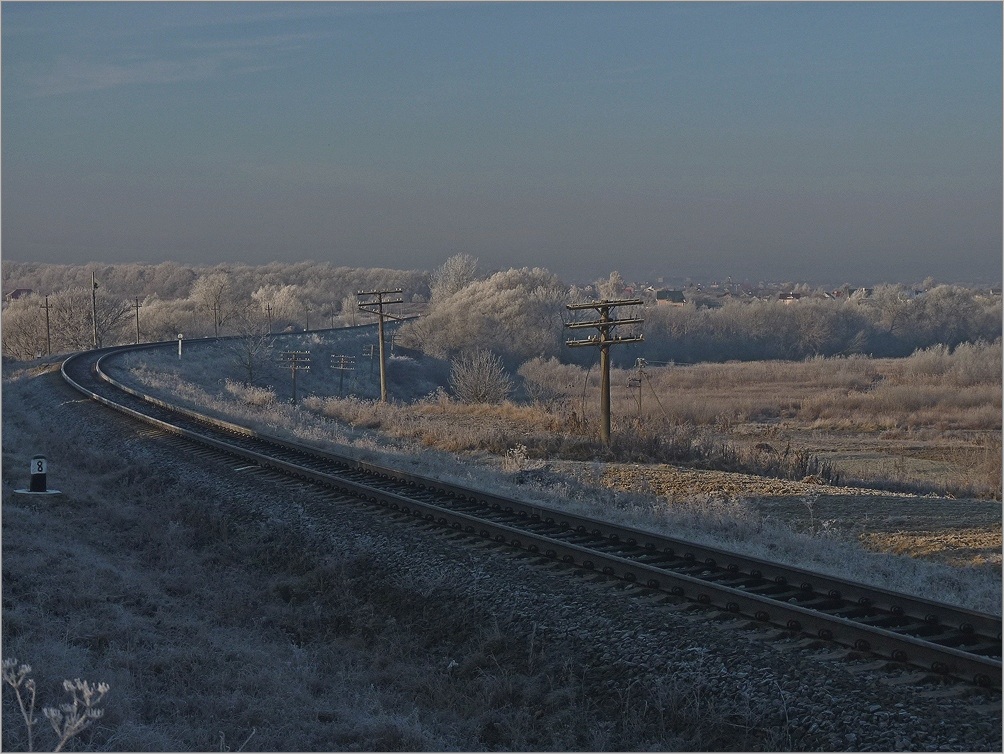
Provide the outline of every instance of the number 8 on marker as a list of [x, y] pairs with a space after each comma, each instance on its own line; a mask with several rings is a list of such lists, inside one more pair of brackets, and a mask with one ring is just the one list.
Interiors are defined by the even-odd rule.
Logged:
[[33, 460], [32, 473], [35, 474], [45, 474], [47, 471], [47, 466], [46, 459], [42, 458]]

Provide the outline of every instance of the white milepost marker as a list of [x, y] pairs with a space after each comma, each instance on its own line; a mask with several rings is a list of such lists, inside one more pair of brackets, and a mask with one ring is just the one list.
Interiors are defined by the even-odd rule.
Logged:
[[46, 492], [47, 459], [42, 455], [37, 455], [32, 458], [30, 466], [30, 483], [29, 492]]
[[40, 454], [32, 457], [29, 468], [30, 476], [30, 483], [28, 489], [14, 489], [14, 496], [28, 500], [37, 500], [41, 498], [54, 498], [61, 497], [62, 493], [58, 490], [52, 490], [47, 488], [47, 476], [48, 466], [46, 457]]

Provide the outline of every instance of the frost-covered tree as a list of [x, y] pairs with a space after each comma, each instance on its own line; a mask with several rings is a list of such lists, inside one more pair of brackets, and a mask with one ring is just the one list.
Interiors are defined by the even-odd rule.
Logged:
[[18, 360], [30, 360], [45, 353], [47, 340], [45, 318], [45, 312], [39, 307], [44, 305], [44, 297], [36, 295], [31, 295], [11, 302], [3, 311], [0, 332], [2, 336], [2, 351], [4, 356]]
[[623, 297], [625, 286], [623, 278], [619, 272], [613, 270], [608, 278], [597, 280], [595, 284], [600, 299], [615, 300]]
[[438, 268], [433, 272], [430, 285], [432, 299], [443, 299], [459, 291], [477, 279], [478, 267], [478, 259], [466, 253], [462, 253], [451, 256]]
[[68, 351], [86, 350], [93, 347], [96, 332], [98, 347], [120, 341], [124, 324], [128, 325], [128, 317], [132, 310], [130, 302], [104, 293], [101, 289], [93, 290], [89, 288], [74, 288], [49, 296], [50, 314], [50, 325], [53, 341], [53, 350]]
[[446, 297], [434, 297], [427, 314], [417, 322], [406, 323], [399, 332], [399, 342], [410, 347], [419, 347], [432, 355], [445, 358], [476, 349], [486, 349], [498, 354], [505, 360], [518, 362], [537, 356], [552, 356], [561, 352], [563, 340], [562, 318], [567, 297], [567, 289], [554, 274], [542, 268], [514, 268], [498, 272], [483, 280], [475, 281]]

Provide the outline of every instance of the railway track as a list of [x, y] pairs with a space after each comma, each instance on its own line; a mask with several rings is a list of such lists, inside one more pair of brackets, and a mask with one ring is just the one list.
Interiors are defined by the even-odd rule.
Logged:
[[601, 573], [740, 616], [850, 648], [859, 652], [988, 688], [1001, 688], [1001, 617], [783, 565], [447, 483], [438, 480], [359, 461], [268, 436], [167, 403], [113, 380], [102, 367], [105, 361], [136, 346], [82, 353], [66, 360], [61, 368], [65, 380], [82, 393], [137, 419], [265, 469], [271, 469], [458, 532], [536, 554], [575, 567]]

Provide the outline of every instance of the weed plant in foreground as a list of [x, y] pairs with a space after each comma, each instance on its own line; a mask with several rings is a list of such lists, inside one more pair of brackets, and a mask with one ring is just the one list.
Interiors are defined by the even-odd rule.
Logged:
[[[100, 705], [111, 687], [105, 683], [99, 683], [93, 686], [88, 682], [79, 678], [72, 681], [64, 680], [62, 689], [70, 695], [70, 701], [56, 707], [48, 706], [42, 708], [42, 714], [50, 724], [55, 737], [54, 752], [62, 751], [71, 738], [78, 735], [103, 716], [104, 712]], [[2, 667], [2, 679], [5, 685], [14, 694], [24, 727], [27, 751], [34, 751], [36, 718], [35, 713], [37, 687], [34, 679], [28, 675], [33, 671], [29, 665], [19, 663], [16, 658], [5, 658]]]

